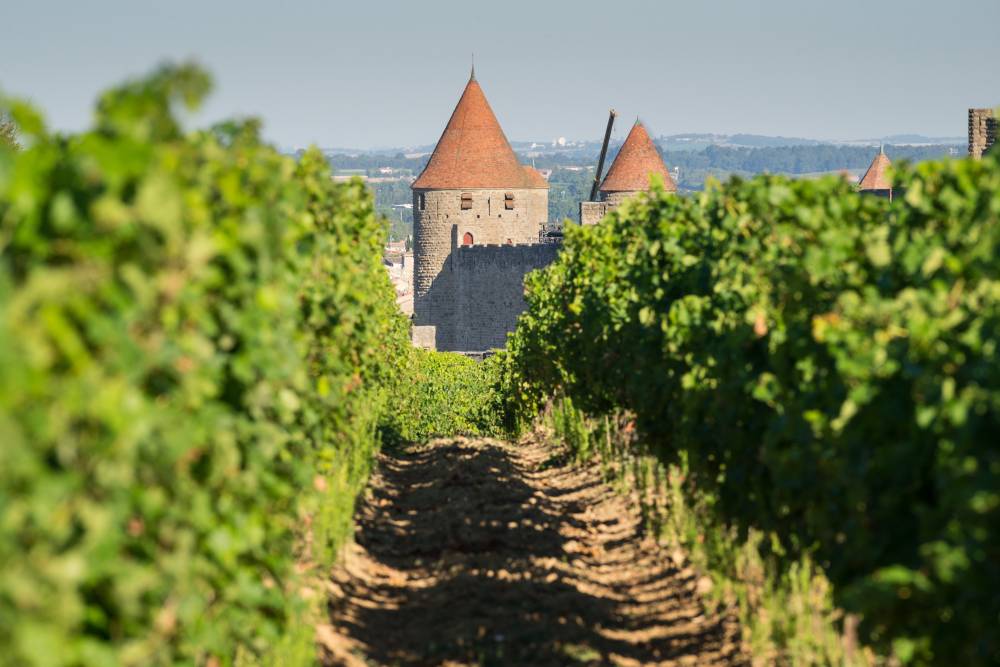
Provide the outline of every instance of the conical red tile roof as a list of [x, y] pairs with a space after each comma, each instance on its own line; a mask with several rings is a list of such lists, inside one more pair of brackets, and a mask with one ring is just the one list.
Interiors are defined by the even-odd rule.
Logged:
[[548, 184], [536, 172], [533, 176], [518, 160], [503, 132], [479, 84], [473, 75], [468, 83], [424, 170], [412, 185], [412, 189], [548, 188]]
[[885, 155], [884, 150], [880, 148], [879, 152], [873, 160], [858, 186], [859, 190], [889, 190], [892, 186], [887, 174], [887, 172], [891, 165], [889, 158]]
[[600, 187], [600, 191], [609, 192], [646, 191], [650, 186], [650, 174], [654, 173], [662, 175], [666, 191], [676, 191], [676, 185], [666, 168], [653, 142], [642, 124], [637, 121], [631, 130], [609, 170]]

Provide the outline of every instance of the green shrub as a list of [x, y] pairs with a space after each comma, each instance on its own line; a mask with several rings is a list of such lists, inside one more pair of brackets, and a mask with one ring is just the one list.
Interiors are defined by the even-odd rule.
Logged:
[[47, 133], [39, 116], [23, 103], [11, 106], [25, 148], [17, 154], [0, 149], [0, 509], [0, 665], [142, 665], [283, 662], [294, 652], [313, 660], [310, 633], [303, 633], [296, 561], [325, 563], [348, 532], [353, 499], [367, 473], [376, 443], [375, 428], [407, 345], [405, 320], [398, 315], [380, 257], [383, 232], [361, 185], [334, 185], [323, 157], [314, 150], [295, 163], [259, 141], [255, 122], [233, 123], [185, 135], [171, 110], [176, 103], [197, 104], [209, 87], [208, 77], [194, 66], [169, 67], [103, 95], [92, 130], [69, 136]]
[[392, 399], [383, 426], [383, 438], [388, 442], [398, 443], [423, 441], [436, 436], [469, 435], [501, 435], [500, 412], [497, 408], [497, 392], [495, 388], [495, 363], [489, 359], [479, 362], [457, 353], [412, 349], [409, 365]]
[[1000, 364], [1000, 164], [990, 157], [982, 161], [955, 160], [902, 168], [895, 177], [906, 193], [893, 203], [859, 194], [839, 179], [796, 181], [767, 176], [729, 183], [687, 200], [657, 191], [626, 203], [597, 227], [570, 229], [558, 262], [528, 279], [528, 307], [508, 348], [513, 378], [506, 381], [509, 421], [524, 421], [547, 397], [561, 391], [589, 415], [630, 410], [664, 462], [686, 460], [696, 486], [724, 520], [744, 531], [752, 527], [777, 535], [792, 561], [804, 553], [814, 558], [834, 583], [837, 603], [863, 615], [863, 638], [906, 660], [942, 664], [986, 664], [1000, 660], [1000, 550]]

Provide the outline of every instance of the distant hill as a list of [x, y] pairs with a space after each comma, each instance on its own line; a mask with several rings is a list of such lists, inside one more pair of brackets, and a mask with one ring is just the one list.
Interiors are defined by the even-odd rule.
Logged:
[[682, 134], [661, 136], [656, 140], [663, 150], [672, 151], [699, 151], [710, 146], [718, 146], [740, 148], [775, 148], [805, 146], [875, 146], [882, 144], [923, 146], [936, 145], [964, 145], [968, 139], [964, 137], [933, 137], [917, 134], [898, 134], [875, 138], [855, 139], [820, 140], [797, 137], [788, 137], [739, 133], [730, 135], [722, 134]]
[[779, 136], [771, 136], [748, 134], [735, 134], [728, 137], [728, 144], [734, 146], [754, 148], [794, 146], [806, 146], [817, 145], [824, 142], [802, 138], [794, 138]]
[[916, 134], [897, 134], [880, 138], [882, 142], [889, 144], [903, 145], [907, 144], [912, 145], [947, 145], [951, 144], [956, 145], [967, 145], [968, 137], [932, 137]]
[[[706, 177], [711, 176], [723, 180], [730, 175], [748, 176], [765, 172], [786, 174], [796, 176], [845, 171], [856, 174], [867, 168], [878, 149], [871, 145], [844, 145], [822, 144], [763, 147], [752, 148], [721, 145], [711, 145], [700, 151], [680, 150], [664, 150], [661, 143], [661, 150], [668, 169], [679, 168], [681, 190], [697, 190], [703, 187]], [[964, 157], [965, 151], [954, 144], [935, 144], [909, 143], [905, 144], [885, 144], [885, 152], [895, 162], [904, 160], [914, 162], [951, 157]]]
[[658, 138], [657, 142], [662, 150], [673, 151], [700, 151], [710, 146], [718, 146], [740, 148], [769, 148], [795, 146], [812, 146], [825, 143], [817, 140], [803, 138], [749, 134], [742, 133], [729, 135], [723, 134], [689, 134], [664, 135]]
[[[963, 137], [936, 137], [917, 134], [897, 134], [871, 138], [826, 140], [744, 133], [728, 134], [702, 133], [684, 133], [657, 137], [656, 142], [663, 151], [673, 152], [690, 151], [699, 152], [711, 146], [738, 148], [778, 148], [808, 146], [877, 146], [881, 144], [900, 146], [965, 146], [967, 139]], [[512, 140], [511, 144], [515, 151], [525, 155], [529, 158], [562, 156], [566, 160], [585, 159], [598, 154], [602, 142], [598, 139], [569, 140], [562, 145], [551, 140], [541, 141], [526, 141]], [[434, 149], [433, 143], [406, 147], [356, 148], [333, 147], [321, 148], [322, 152], [330, 157], [393, 157], [402, 156], [423, 157]], [[620, 139], [611, 143], [612, 151], [622, 143]], [[289, 150], [287, 154], [294, 154], [299, 151]]]

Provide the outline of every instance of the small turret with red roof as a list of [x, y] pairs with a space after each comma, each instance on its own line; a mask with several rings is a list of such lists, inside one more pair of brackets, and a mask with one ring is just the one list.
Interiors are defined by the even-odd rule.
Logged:
[[884, 152], [884, 147], [880, 145], [879, 152], [875, 157], [858, 185], [859, 192], [884, 197], [891, 200], [893, 194], [891, 181], [887, 173], [891, 167], [891, 162]]
[[677, 192], [677, 185], [666, 167], [657, 148], [642, 123], [637, 119], [599, 187], [599, 201], [586, 201], [580, 203], [580, 222], [584, 225], [596, 224], [609, 212], [626, 199], [639, 193], [649, 190], [654, 176], [661, 178], [665, 192]]
[[675, 192], [677, 188], [656, 147], [642, 123], [637, 119], [630, 132], [609, 169], [599, 189], [603, 201], [623, 198], [649, 189], [651, 184], [651, 176], [655, 174], [661, 177], [666, 191]]

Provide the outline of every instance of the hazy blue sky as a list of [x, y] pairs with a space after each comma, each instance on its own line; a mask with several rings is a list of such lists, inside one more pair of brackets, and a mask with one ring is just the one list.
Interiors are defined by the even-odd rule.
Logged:
[[597, 1], [498, 0], [490, 2], [365, 0], [356, 2], [176, 0], [13, 0], [4, 4], [0, 59], [0, 88], [33, 99], [56, 127], [77, 128], [87, 124], [96, 90], [169, 59], [195, 58], [212, 70], [217, 84], [204, 118], [251, 114], [264, 118], [267, 136], [283, 146], [399, 146], [436, 142], [467, 78], [471, 52], [475, 52], [478, 78], [510, 139], [598, 138], [611, 105], [629, 120], [640, 115], [656, 135], [689, 132], [745, 132], [821, 138], [857, 138], [904, 132], [964, 136], [968, 106], [1000, 105], [1000, 0], [777, 0]]

